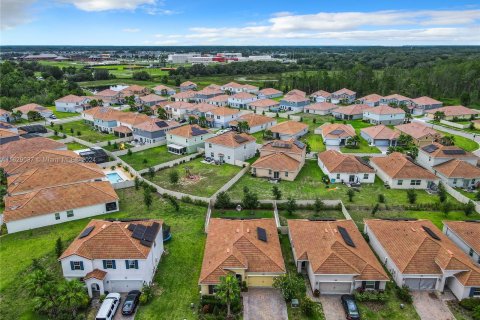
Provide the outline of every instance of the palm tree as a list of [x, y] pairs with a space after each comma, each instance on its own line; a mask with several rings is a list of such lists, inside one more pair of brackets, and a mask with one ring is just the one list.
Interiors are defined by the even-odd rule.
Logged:
[[237, 125], [237, 129], [240, 133], [249, 131], [250, 128], [247, 121], [239, 121]]
[[216, 297], [222, 302], [226, 304], [227, 308], [227, 318], [231, 318], [231, 304], [235, 301], [240, 298], [240, 287], [237, 279], [234, 274], [229, 274], [224, 277], [220, 277], [220, 283], [217, 287]]
[[202, 117], [201, 115], [198, 119], [198, 124], [202, 127], [206, 127], [207, 125], [207, 121], [206, 117], [202, 115]]
[[441, 138], [441, 144], [445, 145], [446, 146], [451, 146], [455, 144], [455, 137], [453, 135], [449, 135]]
[[406, 123], [410, 123], [412, 119], [412, 114], [410, 112], [406, 112], [405, 117], [405, 121]]
[[411, 136], [403, 134], [400, 134], [400, 135], [397, 141], [399, 145], [406, 146], [410, 145], [413, 141], [413, 138]]
[[168, 119], [167, 118], [167, 115], [166, 110], [160, 107], [160, 108], [157, 109], [158, 118], [164, 120]]
[[73, 280], [69, 281], [67, 280], [63, 280], [60, 285], [59, 292], [58, 301], [61, 306], [72, 314], [75, 319], [77, 312], [78, 308], [79, 309], [87, 306], [89, 302], [89, 298], [87, 293], [85, 291], [84, 285], [78, 280]]
[[438, 122], [443, 119], [445, 118], [445, 113], [440, 111], [436, 111], [434, 114], [434, 121]]

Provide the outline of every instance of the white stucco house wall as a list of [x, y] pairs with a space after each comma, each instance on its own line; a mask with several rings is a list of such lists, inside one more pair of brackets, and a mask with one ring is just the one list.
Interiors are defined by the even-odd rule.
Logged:
[[379, 125], [379, 124], [390, 125], [394, 125], [403, 124], [405, 117], [405, 111], [399, 108], [394, 108], [384, 105], [386, 106], [380, 106], [367, 109], [363, 111], [363, 120], [365, 120], [372, 124]]
[[352, 155], [343, 154], [335, 150], [328, 150], [318, 154], [318, 164], [321, 169], [329, 178], [332, 183], [375, 183], [375, 171], [368, 163], [360, 161], [358, 158]]
[[232, 131], [209, 138], [205, 142], [205, 156], [212, 158], [217, 161], [223, 162], [234, 165], [239, 165], [249, 159], [255, 157], [257, 149], [256, 144], [256, 139], [251, 135], [244, 133], [239, 133]]
[[61, 98], [55, 101], [55, 106], [57, 111], [64, 112], [70, 112], [74, 113], [76, 112], [80, 112], [88, 108], [87, 106], [90, 101], [90, 98], [85, 96], [68, 95], [66, 96]]
[[480, 222], [471, 220], [473, 221], [443, 221], [443, 233], [458, 247], [471, 258], [472, 261], [480, 266], [480, 249], [479, 245], [478, 236], [480, 233]]

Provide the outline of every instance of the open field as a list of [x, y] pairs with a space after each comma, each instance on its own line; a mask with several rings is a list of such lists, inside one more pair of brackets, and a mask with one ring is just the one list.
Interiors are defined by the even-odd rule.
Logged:
[[156, 165], [174, 160], [183, 157], [168, 152], [167, 147], [165, 145], [156, 147], [133, 153], [130, 155], [127, 154], [119, 157], [130, 165], [136, 170], [140, 170], [151, 167]]
[[[66, 123], [59, 125], [55, 124], [52, 129], [56, 130], [60, 133], [66, 133], [64, 134], [75, 136], [86, 141], [93, 143], [111, 140], [117, 139], [113, 134], [106, 134], [95, 130], [89, 125], [85, 123], [81, 120], [75, 121]], [[63, 130], [60, 130], [60, 126], [62, 126]], [[78, 132], [82, 133], [78, 136]], [[73, 134], [71, 131], [73, 128]]]

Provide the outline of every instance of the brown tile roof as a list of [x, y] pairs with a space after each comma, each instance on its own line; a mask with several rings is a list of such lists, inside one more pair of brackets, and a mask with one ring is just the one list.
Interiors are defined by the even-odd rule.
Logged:
[[342, 94], [353, 95], [357, 93], [351, 90], [346, 88], [343, 88], [339, 90], [332, 93], [334, 95], [340, 95]]
[[95, 94], [95, 96], [106, 97], [115, 97], [119, 95], [120, 93], [117, 91], [115, 91], [110, 89], [106, 89], [101, 91], [100, 91]]
[[291, 120], [290, 120], [278, 124], [271, 127], [270, 130], [274, 133], [284, 134], [291, 135], [296, 134], [302, 131], [303, 130], [308, 129], [308, 125], [303, 123]]
[[411, 100], [414, 104], [421, 105], [429, 105], [442, 104], [442, 102], [434, 99], [430, 97], [426, 96], [422, 96]]
[[118, 197], [109, 181], [98, 181], [96, 182], [84, 182], [45, 188], [18, 195], [10, 196], [5, 197], [5, 202], [4, 221], [7, 222], [63, 211], [116, 201]]
[[112, 107], [95, 107], [90, 109], [82, 111], [83, 114], [89, 115], [93, 117], [94, 119], [98, 119], [106, 121], [110, 121], [119, 119], [121, 117], [128, 112], [123, 112], [119, 110], [111, 108]]
[[217, 88], [207, 88], [207, 87], [201, 90], [196, 92], [196, 95], [219, 95], [223, 94], [223, 91]]
[[403, 133], [411, 136], [416, 139], [421, 139], [425, 137], [430, 135], [435, 136], [433, 135], [438, 135], [439, 133], [433, 129], [421, 123], [417, 122], [410, 122], [412, 123], [403, 124], [395, 126], [395, 128]]
[[[420, 148], [420, 152], [426, 152], [430, 157], [437, 158], [458, 159], [473, 158], [477, 158], [477, 156], [470, 152], [464, 150], [459, 147], [455, 146], [445, 146], [441, 144], [436, 142], [432, 142], [431, 144], [424, 146]], [[448, 154], [450, 150], [454, 150], [457, 152], [454, 154]], [[430, 148], [435, 149], [434, 151], [430, 152], [424, 151]]]
[[452, 178], [461, 178], [476, 179], [480, 178], [480, 168], [477, 167], [465, 161], [460, 160], [456, 159], [453, 159], [432, 167], [432, 169], [438, 172], [447, 177]]
[[146, 103], [151, 102], [153, 102], [166, 101], [167, 99], [158, 95], [154, 94], [148, 94], [148, 95], [141, 97], [140, 98], [141, 101]]
[[12, 113], [8, 111], [0, 108], [0, 115], [5, 115], [5, 114], [9, 115]]
[[411, 98], [398, 94], [393, 94], [383, 97], [383, 99], [388, 100], [397, 99], [395, 100], [402, 101], [406, 101], [411, 100]]
[[91, 279], [89, 278], [94, 278], [99, 280], [103, 280], [106, 276], [107, 274], [108, 273], [102, 270], [97, 269], [93, 269], [93, 270], [85, 275], [84, 280]]
[[239, 122], [242, 121], [246, 121], [248, 124], [250, 128], [261, 125], [277, 121], [273, 118], [257, 114], [251, 113], [250, 114], [246, 114], [241, 116], [234, 121], [230, 122], [230, 125], [235, 125]]
[[188, 138], [190, 138], [194, 136], [193, 132], [194, 128], [199, 129], [197, 130], [208, 131], [204, 134], [212, 134], [211, 130], [202, 128], [200, 126], [196, 125], [183, 125], [185, 126], [178, 127], [173, 129], [169, 131], [169, 134], [183, 137]]
[[138, 85], [132, 85], [125, 88], [120, 91], [123, 93], [129, 94], [136, 93], [138, 93], [143, 92], [148, 90], [146, 87]]
[[[399, 221], [372, 219], [364, 222], [377, 239], [398, 268], [404, 274], [443, 274], [442, 270], [469, 270], [453, 275], [465, 286], [480, 286], [480, 269], [471, 261], [467, 255], [463, 252], [429, 220]], [[432, 230], [441, 240], [437, 240], [431, 237], [423, 228], [424, 226]]]
[[179, 101], [173, 101], [175, 102], [170, 102], [165, 105], [171, 108], [178, 109], [184, 109], [193, 110], [194, 106], [194, 104], [189, 102]]
[[172, 99], [190, 99], [195, 97], [196, 93], [196, 91], [191, 90], [187, 90], [189, 91], [179, 92], [171, 96]]
[[271, 99], [259, 99], [257, 100], [252, 102], [248, 104], [250, 106], [256, 108], [265, 108], [274, 107], [279, 105], [279, 102]]
[[96, 179], [101, 179], [105, 178], [105, 175], [100, 167], [94, 163], [70, 162], [64, 163], [54, 163], [49, 166], [39, 167], [26, 171], [20, 174], [9, 176], [7, 180], [9, 194], [16, 194], [48, 187], [56, 186], [85, 181], [92, 181]]
[[206, 100], [208, 101], [206, 102], [227, 102], [229, 97], [231, 96], [227, 95], [223, 94], [224, 95], [219, 95], [211, 98]]
[[260, 89], [259, 93], [265, 95], [284, 94], [283, 93], [283, 92], [279, 90], [272, 88], [265, 88], [261, 90]]
[[258, 168], [269, 169], [279, 171], [285, 171], [294, 172], [300, 170], [301, 166], [301, 162], [291, 157], [285, 153], [281, 152], [279, 152], [269, 155], [263, 156], [257, 159], [252, 165], [253, 168]]
[[28, 151], [53, 150], [66, 149], [66, 145], [62, 143], [54, 140], [42, 137], [33, 137], [35, 138], [16, 140], [0, 146], [0, 155], [3, 157], [7, 157], [12, 155], [16, 153], [20, 153]]
[[458, 236], [471, 248], [475, 250], [476, 252], [480, 254], [480, 223], [477, 221], [443, 221], [443, 224], [447, 226]]
[[[280, 274], [285, 273], [286, 269], [284, 263], [276, 226], [273, 219], [261, 219], [235, 220], [212, 218], [209, 223], [205, 249], [199, 283], [204, 284], [214, 284], [219, 283], [220, 277], [228, 274], [228, 269], [235, 268], [245, 268], [246, 272], [267, 273], [276, 273]], [[267, 236], [267, 241], [265, 242], [258, 239], [257, 232], [258, 227], [265, 229]]]
[[373, 173], [374, 169], [361, 161], [356, 157], [352, 155], [343, 154], [335, 150], [328, 150], [318, 154], [318, 158], [325, 166], [329, 172], [334, 173]]
[[129, 134], [127, 133], [132, 133], [132, 131], [129, 127], [123, 126], [116, 126], [118, 127], [114, 127], [113, 130], [115, 132]]
[[141, 244], [139, 239], [131, 238], [133, 231], [127, 230], [130, 224], [150, 226], [154, 223], [164, 224], [162, 220], [137, 220], [127, 222], [98, 220], [94, 219], [84, 228], [94, 227], [88, 236], [81, 238], [77, 237], [63, 253], [58, 260], [60, 260], [72, 255], [80, 256], [90, 260], [97, 259], [147, 259], [152, 247], [148, 247]]
[[182, 83], [181, 82], [180, 87], [192, 86], [196, 86], [198, 85], [190, 81], [186, 81]]
[[[135, 129], [137, 129], [150, 132], [154, 132], [168, 129], [173, 127], [177, 127], [181, 124], [173, 120], [166, 120], [154, 119], [152, 118], [151, 120], [144, 122], [134, 126]], [[161, 127], [157, 124], [162, 123], [166, 123], [168, 127]]]
[[370, 106], [363, 104], [354, 104], [352, 105], [341, 107], [338, 108], [333, 110], [333, 112], [342, 114], [347, 115], [358, 115], [363, 114], [364, 111], [371, 108]]
[[312, 110], [327, 111], [332, 110], [339, 107], [337, 105], [327, 102], [323, 102], [319, 103], [315, 103], [304, 107], [305, 110]]
[[331, 95], [332, 94], [328, 92], [323, 90], [320, 90], [315, 92], [310, 95], [312, 97], [316, 97], [320, 96], [325, 98], [329, 98]]
[[397, 139], [400, 135], [400, 133], [395, 131], [384, 125], [378, 125], [370, 127], [364, 128], [363, 127], [360, 131], [365, 133], [369, 136], [374, 139], [386, 139], [390, 140]]
[[334, 139], [339, 138], [345, 138], [352, 137], [356, 135], [355, 129], [349, 124], [335, 123], [324, 123], [318, 128], [322, 130], [321, 131], [324, 138], [330, 138]]
[[55, 102], [68, 103], [82, 102], [86, 99], [85, 98], [84, 96], [79, 96], [71, 94], [66, 96], [65, 96], [59, 99], [55, 100]]
[[240, 92], [235, 94], [231, 96], [229, 98], [242, 100], [256, 98], [256, 96], [247, 92]]
[[306, 97], [306, 92], [296, 89], [294, 89], [290, 91], [285, 94], [285, 97], [295, 95], [297, 95], [301, 97]]
[[154, 91], [160, 91], [164, 90], [168, 92], [169, 91], [175, 91], [174, 89], [164, 85], [158, 85], [153, 88]]
[[[289, 232], [296, 257], [302, 257], [302, 260], [308, 260], [315, 274], [354, 274], [357, 280], [389, 280], [388, 276], [352, 220], [326, 221], [318, 221], [296, 220], [288, 220]], [[346, 229], [356, 247], [352, 247], [346, 244], [338, 230], [339, 227]]]
[[217, 89], [221, 89], [221, 86], [216, 84], [213, 84], [213, 83], [209, 85], [204, 88]]
[[23, 105], [13, 109], [13, 111], [20, 111], [23, 113], [21, 114], [26, 114], [30, 111], [45, 112], [50, 110], [45, 107], [38, 104], [32, 103], [28, 103], [30, 104]]
[[374, 164], [387, 175], [391, 178], [396, 179], [421, 179], [438, 180], [438, 178], [432, 173], [410, 160], [404, 155], [398, 152], [394, 152], [384, 157], [373, 157], [369, 160]]
[[0, 138], [5, 138], [18, 136], [19, 134], [10, 130], [5, 129], [1, 129], [0, 127]]
[[295, 93], [291, 93], [293, 94], [288, 94], [283, 97], [282, 100], [283, 101], [296, 102], [300, 102], [309, 101], [309, 100], [306, 96]]
[[239, 133], [232, 131], [230, 131], [223, 134], [217, 135], [213, 137], [206, 140], [206, 142], [218, 145], [222, 145], [231, 148], [236, 148], [244, 144], [256, 141], [256, 138], [248, 134], [244, 133]]
[[119, 121], [120, 122], [128, 124], [133, 126], [145, 122], [150, 121], [152, 118], [144, 114], [139, 113], [125, 112], [121, 112], [115, 120]]
[[203, 102], [202, 103], [194, 104], [192, 108], [197, 110], [199, 112], [205, 113], [209, 111], [213, 110], [217, 107], [213, 105]]
[[380, 95], [373, 93], [375, 94], [370, 94], [359, 99], [360, 101], [367, 102], [378, 102], [384, 97]]
[[234, 115], [239, 113], [241, 112], [237, 109], [230, 108], [226, 107], [219, 107], [210, 111], [211, 114], [222, 116]]
[[286, 141], [282, 140], [276, 140], [270, 141], [266, 143], [261, 147], [261, 151], [271, 151], [275, 152], [292, 153], [301, 154], [304, 152], [305, 148], [306, 147], [300, 148], [298, 144], [295, 143], [296, 139], [291, 139]]
[[363, 111], [367, 112], [380, 115], [399, 114], [405, 114], [405, 111], [400, 108], [395, 108], [385, 105], [381, 105], [383, 106], [373, 107]]
[[9, 175], [18, 174], [32, 169], [52, 166], [52, 164], [60, 163], [79, 162], [84, 162], [84, 159], [79, 155], [69, 150], [42, 150], [25, 152], [20, 152], [14, 153], [5, 159], [1, 158], [0, 165]]
[[433, 114], [436, 112], [443, 112], [447, 117], [456, 116], [475, 115], [480, 114], [480, 111], [478, 110], [467, 108], [463, 106], [459, 105], [460, 106], [445, 106], [445, 107], [428, 110], [425, 111], [426, 113]]

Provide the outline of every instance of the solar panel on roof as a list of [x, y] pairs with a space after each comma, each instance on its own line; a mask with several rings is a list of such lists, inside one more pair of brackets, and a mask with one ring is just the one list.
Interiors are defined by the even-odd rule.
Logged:
[[280, 141], [276, 141], [272, 143], [273, 148], [274, 147], [281, 148], [291, 148], [291, 145], [288, 143]]
[[295, 140], [294, 143], [298, 148], [303, 149], [305, 148], [305, 144], [297, 140]]
[[159, 224], [157, 223], [153, 223], [152, 226], [147, 227], [147, 228], [144, 234], [143, 239], [149, 241], [153, 242], [159, 230]]
[[244, 137], [240, 135], [236, 135], [235, 134], [234, 139], [237, 143], [243, 143], [248, 141], [249, 140]]
[[145, 246], [150, 247], [151, 247], [153, 242], [145, 240], [141, 239], [143, 240], [140, 240], [140, 243]]
[[134, 231], [136, 227], [136, 225], [134, 224], [129, 224], [128, 229], [130, 231]]
[[258, 227], [257, 228], [257, 233], [258, 239], [262, 241], [267, 242], [267, 237], [266, 230], [264, 228]]
[[337, 227], [337, 228], [343, 239], [346, 244], [352, 247], [356, 247], [355, 243], [354, 243], [349, 234], [347, 230], [344, 228], [340, 226]]
[[465, 150], [459, 149], [455, 149], [451, 150], [443, 150], [443, 153], [447, 155], [459, 155], [466, 154]]
[[79, 237], [80, 239], [86, 237], [92, 232], [95, 227], [96, 226], [91, 226], [87, 228], [81, 233], [81, 235]]
[[333, 131], [330, 133], [334, 135], [339, 135], [345, 132], [344, 130], [338, 129]]
[[159, 121], [155, 123], [158, 127], [163, 128], [168, 127], [168, 123], [167, 123], [164, 121]]
[[208, 133], [208, 131], [204, 129], [200, 129], [196, 127], [192, 127], [191, 129], [192, 131], [192, 135], [195, 136], [196, 136]]
[[437, 240], [441, 240], [429, 227], [423, 226], [422, 227], [432, 238]]
[[429, 145], [427, 145], [421, 149], [428, 153], [431, 153], [438, 149], [438, 146], [436, 146], [432, 144]]
[[139, 226], [138, 224], [132, 234], [132, 238], [138, 239], [139, 240], [143, 239], [143, 237], [147, 227], [139, 224]]

